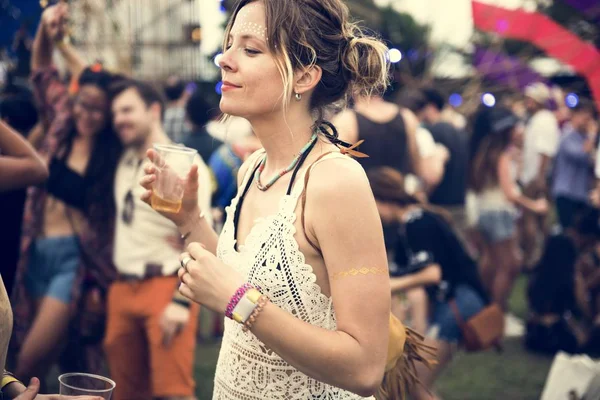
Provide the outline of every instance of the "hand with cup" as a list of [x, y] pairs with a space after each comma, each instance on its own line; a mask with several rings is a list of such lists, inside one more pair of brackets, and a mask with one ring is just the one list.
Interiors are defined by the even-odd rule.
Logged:
[[175, 145], [157, 145], [152, 149], [148, 150], [147, 155], [151, 163], [145, 166], [144, 170], [146, 174], [140, 183], [147, 191], [142, 196], [142, 200], [149, 204], [157, 211], [178, 225], [182, 224], [193, 215], [198, 213], [198, 167], [194, 162], [197, 152], [193, 149]]
[[21, 393], [16, 397], [14, 397], [14, 400], [103, 400], [107, 398], [100, 396], [63, 396], [59, 394], [47, 395], [42, 395], [38, 394], [40, 387], [40, 381], [36, 378], [32, 378], [28, 387], [23, 389]]

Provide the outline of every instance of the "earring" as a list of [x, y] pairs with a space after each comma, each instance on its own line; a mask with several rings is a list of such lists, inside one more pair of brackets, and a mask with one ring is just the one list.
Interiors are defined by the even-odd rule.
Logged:
[[295, 97], [296, 101], [300, 101], [302, 99], [302, 95], [296, 92], [295, 95]]

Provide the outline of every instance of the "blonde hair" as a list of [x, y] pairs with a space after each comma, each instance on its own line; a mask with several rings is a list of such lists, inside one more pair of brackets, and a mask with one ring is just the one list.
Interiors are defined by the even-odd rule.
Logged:
[[[267, 33], [267, 41], [270, 51], [275, 57], [276, 63], [284, 85], [282, 96], [284, 109], [288, 107], [293, 95], [293, 78], [295, 72], [309, 70], [318, 65], [322, 70], [322, 76], [311, 98], [310, 107], [316, 114], [318, 120], [323, 119], [327, 108], [345, 103], [351, 94], [367, 95], [383, 92], [389, 84], [389, 64], [387, 58], [388, 48], [379, 38], [350, 21], [349, 10], [341, 0], [260, 0], [265, 6]], [[257, 0], [239, 0], [226, 29], [224, 47], [238, 14], [243, 7]]]

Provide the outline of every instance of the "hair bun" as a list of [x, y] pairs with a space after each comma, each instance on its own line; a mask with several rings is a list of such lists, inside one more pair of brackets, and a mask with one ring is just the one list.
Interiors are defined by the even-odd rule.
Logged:
[[375, 36], [366, 34], [359, 26], [353, 23], [348, 23], [348, 27], [344, 29], [346, 42], [345, 50], [341, 61], [345, 69], [351, 76], [351, 86], [354, 94], [365, 95], [369, 95], [373, 92], [377, 92], [385, 90], [389, 83], [389, 64], [387, 60], [388, 47]]

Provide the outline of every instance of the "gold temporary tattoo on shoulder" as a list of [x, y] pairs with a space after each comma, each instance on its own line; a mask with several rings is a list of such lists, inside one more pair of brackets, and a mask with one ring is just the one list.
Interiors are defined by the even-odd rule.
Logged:
[[344, 278], [346, 277], [372, 275], [370, 274], [377, 275], [388, 275], [388, 268], [378, 268], [374, 267], [370, 268], [364, 267], [362, 268], [354, 268], [347, 270], [339, 272], [333, 274], [332, 279], [334, 280]]

